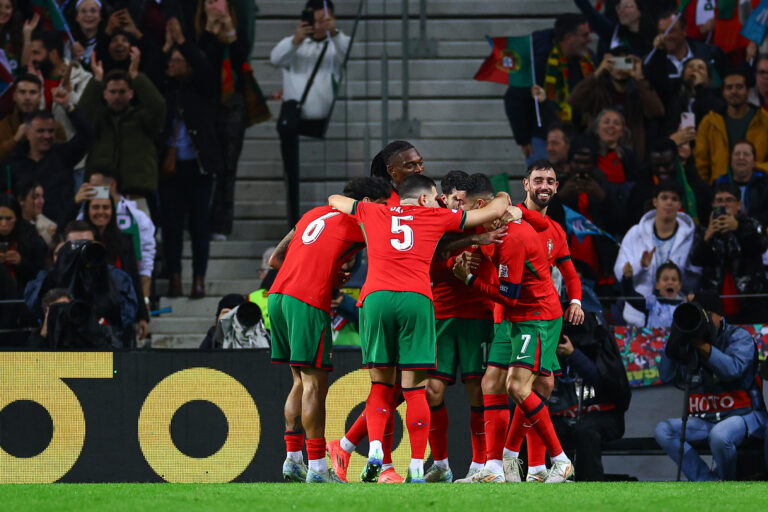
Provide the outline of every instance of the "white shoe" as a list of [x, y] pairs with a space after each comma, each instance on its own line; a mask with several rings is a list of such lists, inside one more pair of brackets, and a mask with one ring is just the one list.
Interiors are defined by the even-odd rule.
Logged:
[[521, 477], [522, 459], [515, 457], [503, 457], [503, 466], [505, 478], [505, 482], [522, 482]]
[[573, 482], [575, 472], [571, 460], [565, 461], [553, 461], [553, 464], [545, 481], [545, 483], [552, 483]]
[[484, 468], [474, 473], [470, 478], [460, 479], [455, 481], [454, 483], [505, 483], [505, 477], [503, 473], [497, 474]]
[[544, 483], [549, 475], [549, 470], [543, 470], [536, 473], [528, 473], [527, 475], [526, 482], [533, 483]]
[[228, 238], [226, 234], [220, 233], [213, 233], [211, 236], [211, 240], [216, 241], [226, 241]]

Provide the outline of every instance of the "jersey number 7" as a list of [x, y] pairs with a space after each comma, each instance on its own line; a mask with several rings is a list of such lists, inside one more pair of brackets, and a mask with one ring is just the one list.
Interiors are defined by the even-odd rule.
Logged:
[[408, 251], [413, 247], [414, 241], [414, 234], [412, 229], [410, 226], [402, 224], [403, 221], [412, 221], [414, 216], [402, 216], [400, 217], [394, 216], [390, 219], [392, 220], [391, 232], [394, 234], [402, 234], [403, 240], [401, 241], [397, 238], [391, 238], [390, 242], [393, 248], [399, 251]]

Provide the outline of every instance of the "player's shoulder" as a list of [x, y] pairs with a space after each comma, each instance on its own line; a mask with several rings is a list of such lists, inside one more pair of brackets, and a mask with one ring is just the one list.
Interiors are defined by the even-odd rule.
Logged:
[[550, 225], [550, 229], [554, 231], [558, 236], [563, 236], [561, 237], [565, 238], [566, 234], [564, 230], [560, 224], [550, 216], [546, 216], [547, 221]]

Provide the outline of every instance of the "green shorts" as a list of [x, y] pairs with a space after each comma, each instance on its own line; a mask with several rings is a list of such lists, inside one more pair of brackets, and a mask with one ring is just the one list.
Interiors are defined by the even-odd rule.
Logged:
[[472, 378], [481, 378], [485, 371], [485, 356], [493, 338], [493, 324], [491, 320], [452, 318], [436, 319], [437, 353], [436, 370], [429, 371], [429, 375], [438, 378], [454, 383], [456, 371], [460, 367], [462, 381]]
[[291, 296], [278, 293], [271, 293], [268, 298], [268, 310], [271, 322], [272, 352], [272, 363], [278, 363], [289, 364], [296, 367], [307, 367], [332, 370], [332, 343], [330, 317], [328, 313], [305, 303]]
[[410, 292], [377, 291], [368, 295], [364, 300], [360, 313], [360, 332], [364, 365], [369, 368], [383, 368], [396, 366], [403, 369], [435, 369], [435, 349], [436, 343], [434, 309], [431, 300], [422, 294]]
[[560, 367], [556, 354], [556, 350], [559, 340], [562, 324], [562, 318], [546, 321], [502, 322], [494, 338], [494, 343], [505, 341], [511, 349], [508, 367], [522, 367], [545, 376], [559, 373]]
[[494, 323], [493, 328], [493, 337], [489, 345], [487, 357], [487, 365], [507, 370], [508, 369], [512, 350], [511, 345], [505, 337], [499, 335], [504, 329], [504, 322], [500, 323]]

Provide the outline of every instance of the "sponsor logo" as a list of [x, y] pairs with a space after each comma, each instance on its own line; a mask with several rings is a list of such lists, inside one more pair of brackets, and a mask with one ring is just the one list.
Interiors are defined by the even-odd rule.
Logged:
[[507, 266], [502, 264], [503, 265], [499, 265], [498, 273], [498, 277], [501, 278], [507, 278], [508, 276], [508, 268]]
[[531, 357], [530, 355], [518, 355], [516, 358], [516, 360], [520, 360]]
[[554, 245], [552, 240], [551, 238], [547, 240], [547, 251], [548, 259], [551, 259], [551, 256]]

